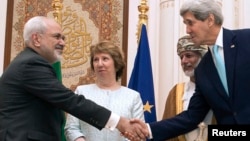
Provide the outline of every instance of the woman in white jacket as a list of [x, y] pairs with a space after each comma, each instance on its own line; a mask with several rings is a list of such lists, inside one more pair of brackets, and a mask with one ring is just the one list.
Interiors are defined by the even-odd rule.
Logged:
[[[141, 98], [138, 92], [120, 85], [119, 79], [122, 75], [125, 64], [123, 54], [120, 48], [112, 43], [108, 41], [104, 41], [90, 47], [91, 52], [90, 61], [91, 68], [94, 72], [96, 76], [96, 80], [95, 84], [81, 85], [76, 88], [75, 93], [77, 94], [84, 95], [85, 97], [94, 101], [100, 105], [107, 108], [121, 116], [128, 118], [136, 118], [140, 119], [144, 121], [143, 106]], [[115, 128], [113, 132], [108, 129], [102, 129], [101, 131], [96, 128], [91, 126], [87, 123], [80, 120], [71, 115], [68, 114], [65, 129], [65, 134], [68, 141], [123, 141], [128, 140], [123, 136], [121, 136], [120, 132]]]

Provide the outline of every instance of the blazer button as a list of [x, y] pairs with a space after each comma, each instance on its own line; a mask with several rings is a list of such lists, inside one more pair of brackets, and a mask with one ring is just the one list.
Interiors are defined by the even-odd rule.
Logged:
[[237, 116], [237, 112], [234, 112], [233, 115], [236, 116]]

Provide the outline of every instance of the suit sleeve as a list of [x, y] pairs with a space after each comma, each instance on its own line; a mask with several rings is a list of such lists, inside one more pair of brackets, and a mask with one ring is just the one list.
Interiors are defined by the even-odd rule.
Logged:
[[209, 106], [208, 106], [204, 97], [200, 94], [196, 92], [191, 99], [188, 109], [175, 116], [171, 118], [162, 120], [157, 122], [153, 122], [149, 124], [152, 132], [153, 138], [155, 140], [164, 140], [172, 138], [182, 134], [184, 134], [196, 128], [199, 123], [203, 120], [209, 110]]
[[111, 114], [111, 111], [97, 104], [92, 101], [87, 99], [82, 95], [73, 94], [75, 93], [64, 86], [56, 77], [56, 75], [51, 65], [41, 58], [39, 59], [35, 58], [24, 65], [19, 67], [24, 67], [21, 72], [23, 77], [21, 78], [23, 83], [22, 85], [25, 89], [27, 94], [33, 95], [40, 98], [47, 103], [59, 108], [92, 125], [101, 130], [106, 124]]

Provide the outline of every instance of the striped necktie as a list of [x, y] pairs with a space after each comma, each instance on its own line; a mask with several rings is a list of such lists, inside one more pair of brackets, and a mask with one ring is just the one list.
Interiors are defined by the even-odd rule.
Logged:
[[226, 74], [225, 65], [222, 59], [222, 58], [219, 53], [219, 46], [215, 45], [213, 47], [214, 58], [216, 63], [216, 67], [218, 72], [223, 85], [225, 89], [227, 94], [229, 94], [228, 92], [228, 88]]

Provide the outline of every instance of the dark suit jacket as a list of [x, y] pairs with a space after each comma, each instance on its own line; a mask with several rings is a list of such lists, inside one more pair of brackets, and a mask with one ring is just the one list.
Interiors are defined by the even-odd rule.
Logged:
[[159, 122], [150, 123], [150, 125], [154, 139], [154, 141], [161, 141], [165, 139], [168, 139], [187, 132], [197, 127], [198, 123], [203, 119], [210, 108], [212, 109], [218, 124], [250, 124], [250, 55], [250, 29], [238, 30], [231, 30], [223, 29], [223, 43], [225, 62], [227, 79], [229, 91], [229, 97], [226, 93], [221, 82], [215, 66], [213, 60], [212, 56], [210, 51], [204, 56], [199, 65], [196, 69], [195, 73], [196, 81], [196, 91], [191, 99], [188, 110], [180, 114], [175, 117], [168, 120], [163, 120]]
[[103, 107], [97, 105], [83, 96], [74, 94], [71, 90], [62, 85], [58, 80], [52, 66], [47, 61], [34, 51], [28, 47], [16, 57], [1, 76], [0, 83], [0, 141], [27, 141], [31, 140], [42, 141], [61, 141], [61, 126], [64, 117], [61, 110], [63, 110], [79, 118], [100, 129], [104, 127], [110, 116], [111, 112]]

